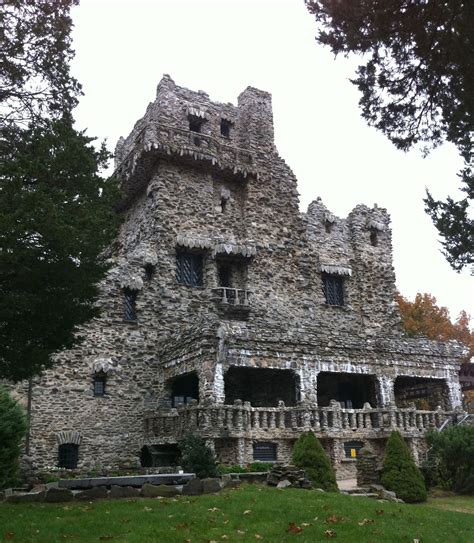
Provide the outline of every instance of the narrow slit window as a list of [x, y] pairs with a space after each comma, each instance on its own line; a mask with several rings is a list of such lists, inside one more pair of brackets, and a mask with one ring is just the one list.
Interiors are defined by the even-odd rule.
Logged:
[[94, 376], [93, 382], [93, 386], [94, 396], [98, 397], [106, 395], [105, 394], [106, 377], [105, 373], [101, 371], [102, 372], [97, 372]]
[[378, 244], [378, 231], [374, 228], [372, 228], [370, 232], [370, 241], [372, 246], [377, 246]]
[[225, 119], [221, 119], [220, 128], [221, 137], [230, 138], [230, 136], [232, 124], [231, 122]]
[[136, 299], [139, 291], [126, 288], [124, 291], [124, 320], [128, 322], [136, 322], [137, 318], [136, 307]]
[[155, 266], [152, 266], [154, 265], [147, 263], [144, 268], [145, 272], [145, 276], [148, 282], [149, 281], [152, 279], [155, 271]]
[[322, 277], [323, 279], [323, 288], [326, 300], [326, 304], [330, 305], [339, 306], [344, 306], [344, 279], [341, 275], [328, 274], [324, 273]]

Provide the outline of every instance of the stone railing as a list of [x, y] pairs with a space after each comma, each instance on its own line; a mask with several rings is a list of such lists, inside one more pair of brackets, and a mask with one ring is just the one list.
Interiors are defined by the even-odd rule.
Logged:
[[223, 169], [227, 169], [246, 178], [249, 173], [256, 175], [253, 156], [249, 151], [232, 144], [225, 143], [221, 139], [208, 135], [157, 122], [148, 121], [137, 135], [129, 153], [122, 159], [117, 171], [121, 176], [130, 175], [134, 172], [138, 156], [143, 152], [155, 150], [166, 155], [177, 155], [181, 157], [189, 157], [195, 160], [206, 161]]
[[342, 409], [334, 401], [330, 407], [307, 406], [287, 407], [281, 401], [278, 407], [251, 407], [249, 403], [237, 400], [233, 405], [205, 406], [193, 405], [145, 416], [145, 433], [148, 439], [176, 439], [189, 432], [197, 432], [204, 437], [234, 437], [264, 434], [268, 436], [291, 437], [303, 431], [312, 430], [318, 434], [330, 435], [359, 433], [370, 434], [390, 433], [394, 429], [406, 434], [420, 435], [431, 429], [438, 428], [447, 420], [455, 420], [459, 413], [438, 409], [434, 411], [423, 411], [412, 408], [400, 409], [395, 407], [352, 409]]
[[249, 299], [250, 291], [244, 289], [240, 289], [227, 287], [220, 287], [212, 289], [215, 296], [215, 300], [223, 304], [229, 304], [239, 306], [249, 306]]

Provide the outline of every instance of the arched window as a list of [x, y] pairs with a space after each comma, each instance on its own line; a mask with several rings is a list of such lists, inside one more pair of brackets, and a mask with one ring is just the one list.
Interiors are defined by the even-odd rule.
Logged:
[[77, 468], [78, 460], [79, 447], [77, 444], [69, 443], [65, 443], [58, 446], [58, 467], [68, 469], [73, 469]]
[[102, 371], [98, 371], [100, 372], [95, 373], [93, 379], [93, 388], [94, 396], [104, 396], [105, 394], [106, 378], [106, 374]]

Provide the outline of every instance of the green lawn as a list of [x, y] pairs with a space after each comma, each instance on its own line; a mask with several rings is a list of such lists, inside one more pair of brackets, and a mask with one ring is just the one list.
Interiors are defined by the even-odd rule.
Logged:
[[[413, 543], [415, 539], [422, 543], [474, 543], [474, 516], [466, 513], [454, 512], [423, 505], [404, 505], [342, 495], [291, 489], [280, 490], [246, 484], [241, 489], [225, 491], [219, 494], [196, 497], [181, 497], [174, 499], [147, 499], [104, 501], [89, 503], [12, 505], [0, 504], [0, 541], [23, 543], [76, 543], [110, 541], [114, 543], [150, 543], [265, 542], [272, 543], [293, 541], [315, 543], [331, 540], [352, 543]], [[472, 510], [472, 498], [469, 507], [464, 502], [464, 507]]]

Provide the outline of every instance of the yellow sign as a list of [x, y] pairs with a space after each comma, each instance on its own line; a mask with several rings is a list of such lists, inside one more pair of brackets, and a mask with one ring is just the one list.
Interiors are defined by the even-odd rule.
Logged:
[[350, 454], [352, 458], [355, 458], [357, 456], [357, 452], [355, 448], [351, 448], [350, 450]]

